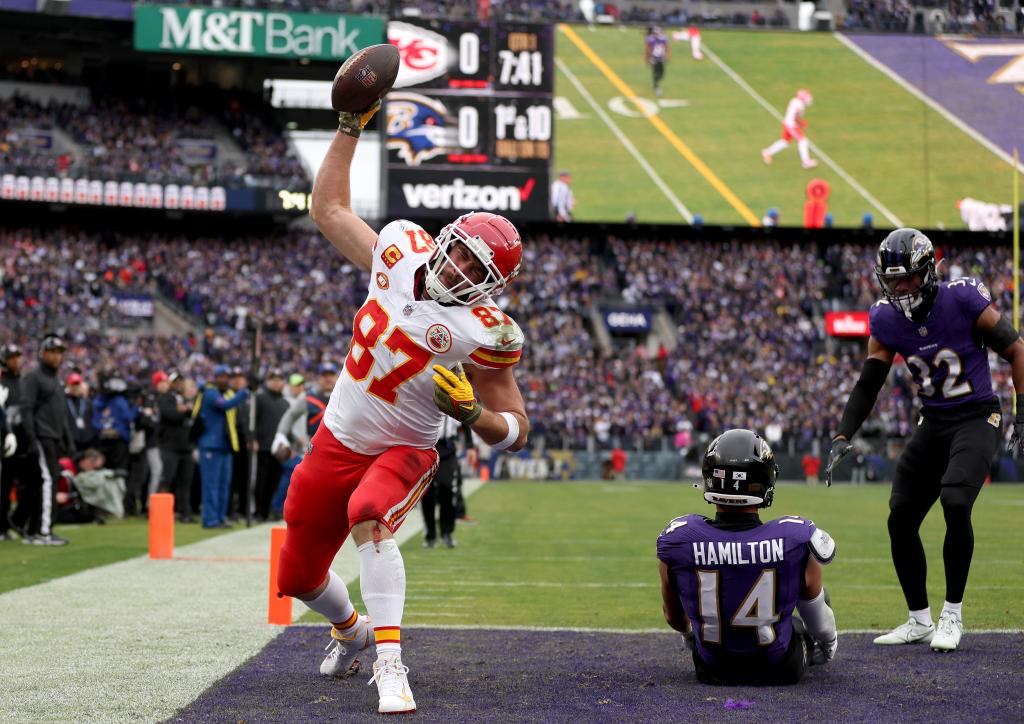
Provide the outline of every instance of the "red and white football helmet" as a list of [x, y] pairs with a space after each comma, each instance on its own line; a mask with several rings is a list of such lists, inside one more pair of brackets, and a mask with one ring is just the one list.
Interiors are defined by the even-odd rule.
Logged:
[[806, 105], [811, 105], [813, 101], [813, 97], [810, 91], [806, 89], [799, 89], [796, 93], [797, 99], [801, 101]]
[[[436, 239], [437, 246], [427, 265], [425, 277], [425, 291], [436, 301], [448, 304], [471, 305], [486, 297], [499, 295], [519, 272], [522, 258], [522, 242], [518, 231], [510, 221], [502, 216], [486, 212], [474, 212], [463, 215], [441, 230]], [[480, 263], [486, 271], [485, 279], [475, 283], [462, 272], [452, 258], [451, 253], [456, 243], [461, 243]], [[442, 272], [449, 266], [455, 273], [448, 277], [458, 279], [449, 286], [442, 281]]]

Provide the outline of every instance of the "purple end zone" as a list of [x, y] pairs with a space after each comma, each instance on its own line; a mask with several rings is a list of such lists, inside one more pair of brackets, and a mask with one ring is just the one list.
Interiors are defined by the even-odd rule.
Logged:
[[[895, 73], [908, 83], [944, 107], [955, 116], [1011, 156], [1015, 146], [1024, 153], [1024, 96], [1012, 83], [988, 83], [990, 76], [1013, 59], [1013, 55], [985, 57], [974, 63], [953, 50], [942, 40], [927, 36], [850, 34], [844, 36]], [[992, 39], [964, 39], [958, 41], [972, 45], [1005, 45], [1007, 41]], [[879, 112], [885, 114], [886, 108], [879, 108]], [[1019, 40], [1008, 41], [1018, 45]]]
[[[1024, 721], [1024, 634], [966, 634], [959, 652], [938, 655], [925, 646], [879, 647], [871, 644], [872, 635], [842, 635], [837, 660], [825, 667], [812, 669], [802, 685], [774, 688], [704, 686], [695, 681], [691, 661], [683, 655], [679, 636], [600, 633], [411, 629], [403, 631], [404, 657], [421, 721], [679, 722], [684, 721], [894, 721], [951, 722]], [[329, 636], [327, 627], [292, 627], [170, 720], [185, 722], [219, 722], [370, 721], [382, 718], [376, 714], [376, 688], [368, 685], [368, 672], [344, 681], [322, 678], [317, 671]], [[734, 709], [733, 702], [751, 702], [750, 708]]]

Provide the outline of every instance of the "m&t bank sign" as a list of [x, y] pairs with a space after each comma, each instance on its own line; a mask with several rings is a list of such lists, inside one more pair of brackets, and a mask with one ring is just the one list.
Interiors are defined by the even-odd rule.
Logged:
[[137, 4], [135, 8], [134, 43], [135, 50], [171, 53], [227, 54], [232, 55], [338, 61], [342, 60], [364, 47], [385, 41], [383, 18], [301, 13], [295, 13]]

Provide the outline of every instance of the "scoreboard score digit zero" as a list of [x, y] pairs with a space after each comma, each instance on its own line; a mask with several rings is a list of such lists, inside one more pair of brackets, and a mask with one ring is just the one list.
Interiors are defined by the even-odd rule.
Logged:
[[[417, 20], [388, 23], [388, 40], [400, 50], [401, 64], [395, 88], [387, 97], [387, 139], [388, 203], [390, 216], [425, 216], [445, 218], [474, 209], [506, 213], [510, 218], [547, 219], [549, 178], [553, 146], [553, 29], [549, 26], [526, 24], [482, 24], [471, 22]], [[441, 200], [428, 206], [422, 199]]]

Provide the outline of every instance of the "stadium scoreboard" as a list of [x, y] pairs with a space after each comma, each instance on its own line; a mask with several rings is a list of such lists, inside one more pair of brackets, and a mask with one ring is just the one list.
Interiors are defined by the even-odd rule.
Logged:
[[388, 24], [388, 40], [400, 50], [401, 66], [395, 88], [387, 97], [386, 141], [389, 216], [449, 218], [475, 209], [507, 214], [511, 219], [547, 219], [551, 159], [553, 155], [553, 27], [533, 24], [403, 20]]

